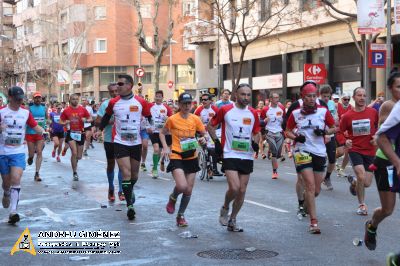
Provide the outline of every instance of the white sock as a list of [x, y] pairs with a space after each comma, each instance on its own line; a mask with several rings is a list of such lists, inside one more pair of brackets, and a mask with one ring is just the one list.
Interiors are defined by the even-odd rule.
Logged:
[[10, 213], [15, 213], [17, 212], [17, 208], [19, 200], [19, 196], [21, 187], [20, 185], [15, 185], [10, 187], [12, 188], [10, 189], [11, 193], [11, 197], [10, 204], [11, 206]]

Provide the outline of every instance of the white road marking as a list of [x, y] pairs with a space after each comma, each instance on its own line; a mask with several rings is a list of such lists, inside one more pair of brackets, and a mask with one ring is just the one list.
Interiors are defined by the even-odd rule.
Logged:
[[47, 208], [41, 208], [41, 209], [45, 214], [56, 222], [60, 222], [64, 221], [59, 217], [59, 215], [53, 212]]
[[104, 164], [108, 164], [106, 162], [99, 160], [95, 160], [96, 161]]
[[286, 174], [296, 176], [298, 175], [296, 173], [292, 173], [286, 172]]
[[278, 212], [285, 213], [289, 213], [289, 211], [278, 208], [263, 204], [259, 203], [249, 200], [244, 200], [244, 202], [258, 206], [273, 210], [277, 211]]

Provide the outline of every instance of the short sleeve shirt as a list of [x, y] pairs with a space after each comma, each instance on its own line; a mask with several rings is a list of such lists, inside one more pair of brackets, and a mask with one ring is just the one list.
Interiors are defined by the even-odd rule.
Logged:
[[83, 132], [84, 128], [84, 124], [81, 118], [85, 118], [89, 119], [91, 117], [88, 111], [82, 106], [78, 106], [75, 108], [71, 107], [73, 106], [68, 106], [62, 113], [60, 119], [63, 121], [69, 120], [70, 122], [69, 126], [69, 130], [75, 132]]

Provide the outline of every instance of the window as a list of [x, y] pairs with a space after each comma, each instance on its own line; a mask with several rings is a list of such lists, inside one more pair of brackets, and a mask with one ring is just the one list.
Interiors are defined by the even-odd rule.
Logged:
[[259, 19], [260, 21], [264, 21], [268, 19], [271, 15], [271, 4], [270, 0], [261, 0], [259, 4]]
[[152, 82], [153, 66], [142, 66], [145, 70], [145, 74], [141, 79], [142, 84], [151, 84]]
[[24, 27], [22, 26], [20, 26], [16, 28], [17, 35], [17, 39], [22, 39], [24, 36]]
[[214, 53], [215, 49], [209, 49], [209, 69], [213, 69], [214, 67]]
[[141, 12], [142, 18], [152, 18], [151, 7], [151, 5], [149, 4], [143, 4], [140, 6], [140, 10]]
[[95, 16], [95, 20], [105, 20], [106, 18], [106, 7], [104, 6], [95, 6], [94, 9]]
[[67, 55], [69, 51], [68, 42], [64, 43], [62, 45], [62, 51], [63, 55]]
[[312, 63], [314, 64], [323, 63], [324, 63], [324, 49], [313, 49], [315, 50], [311, 50]]
[[106, 53], [107, 51], [107, 40], [105, 39], [96, 39], [95, 48], [94, 52], [97, 53]]
[[122, 74], [126, 74], [126, 67], [120, 66], [118, 67], [100, 67], [100, 85], [107, 85], [111, 82], [116, 82], [118, 79], [118, 75]]
[[185, 16], [195, 16], [196, 14], [196, 12], [195, 1], [191, 0], [185, 0], [182, 2], [183, 14]]
[[43, 59], [48, 58], [47, 54], [47, 50], [46, 47], [42, 47], [41, 46], [33, 48], [33, 52], [35, 57], [39, 59]]
[[66, 27], [67, 22], [68, 24], [68, 13], [66, 12], [62, 13], [60, 15], [60, 27], [63, 29], [67, 28]]
[[28, 21], [24, 26], [24, 31], [25, 35], [28, 35], [33, 33], [33, 23], [32, 21]]
[[87, 87], [93, 85], [94, 82], [93, 77], [93, 70], [91, 67], [90, 69], [86, 69], [82, 70], [82, 87]]
[[[153, 38], [151, 36], [147, 36], [145, 39], [147, 45], [151, 48], [153, 48]], [[146, 52], [146, 51], [142, 46], [141, 48], [141, 52]]]
[[193, 83], [194, 79], [194, 75], [195, 71], [188, 65], [177, 65], [176, 70], [176, 83], [178, 84], [187, 83], [185, 84]]
[[3, 12], [4, 16], [12, 16], [13, 14], [13, 9], [12, 5], [11, 5], [7, 3], [3, 3]]
[[[301, 10], [306, 11], [311, 11], [313, 9], [320, 7], [324, 5], [322, 1], [323, 0], [301, 0], [300, 2], [300, 6]], [[331, 3], [335, 3], [338, 1], [336, 0], [330, 0]]]
[[289, 63], [290, 71], [288, 72], [298, 72], [303, 71], [303, 66], [305, 61], [304, 58], [304, 53], [302, 52], [297, 52], [299, 53], [294, 53], [289, 55]]
[[167, 83], [167, 82], [169, 78], [168, 73], [169, 75], [168, 68], [170, 67], [166, 66], [161, 66], [160, 69], [159, 82], [162, 83]]

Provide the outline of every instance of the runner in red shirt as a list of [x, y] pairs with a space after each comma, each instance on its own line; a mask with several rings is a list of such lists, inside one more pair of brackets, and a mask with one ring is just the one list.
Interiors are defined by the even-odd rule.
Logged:
[[[85, 141], [84, 126], [84, 122], [91, 122], [92, 118], [86, 109], [78, 104], [79, 102], [79, 97], [76, 93], [70, 96], [70, 106], [65, 109], [61, 114], [59, 123], [67, 127], [67, 132], [65, 140], [67, 144], [68, 143], [71, 150], [71, 164], [73, 172], [73, 181], [79, 181], [77, 170], [78, 160], [82, 159], [83, 147]], [[75, 188], [76, 184], [75, 182], [72, 187]]]
[[365, 187], [370, 187], [372, 180], [372, 172], [368, 168], [373, 162], [376, 151], [376, 145], [374, 142], [373, 137], [377, 131], [378, 119], [378, 114], [376, 110], [366, 106], [366, 94], [365, 89], [359, 87], [354, 90], [353, 94], [353, 98], [355, 102], [355, 107], [344, 114], [340, 123], [340, 130], [345, 133], [347, 132], [346, 145], [348, 147], [350, 160], [357, 178], [355, 181], [353, 176], [349, 176], [350, 187], [350, 191], [354, 196], [357, 195], [359, 203], [359, 207], [357, 210], [357, 215], [368, 215], [367, 208], [365, 201]]

